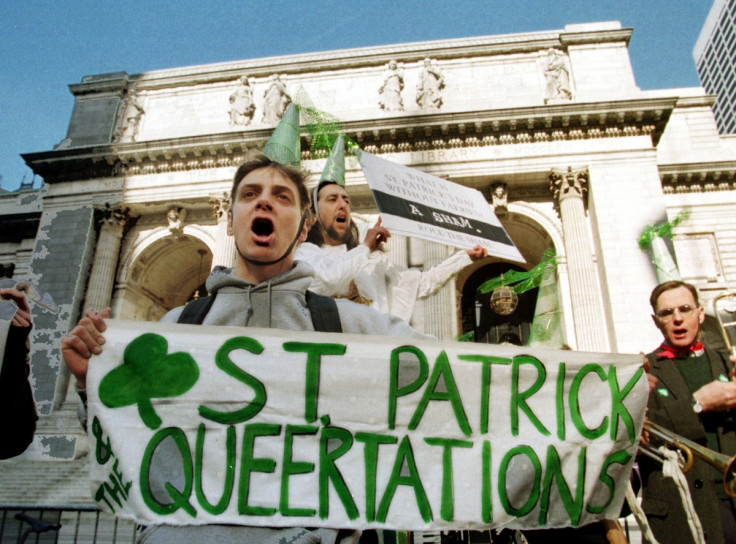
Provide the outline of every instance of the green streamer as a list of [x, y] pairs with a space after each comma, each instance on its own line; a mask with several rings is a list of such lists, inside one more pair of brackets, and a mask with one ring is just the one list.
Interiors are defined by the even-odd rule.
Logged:
[[338, 137], [343, 136], [346, 142], [346, 149], [348, 153], [354, 153], [355, 148], [359, 147], [355, 141], [348, 137], [341, 126], [341, 122], [334, 116], [317, 108], [304, 89], [300, 86], [293, 101], [300, 106], [302, 127], [310, 136], [310, 151], [313, 158], [324, 158], [328, 156]]
[[666, 222], [655, 225], [648, 225], [643, 231], [638, 241], [639, 247], [644, 251], [651, 249], [652, 240], [656, 237], [665, 238], [671, 238], [673, 229], [677, 227], [681, 222], [686, 220], [689, 216], [689, 210], [683, 210], [670, 222]]
[[539, 286], [545, 269], [549, 264], [556, 268], [556, 256], [553, 248], [549, 248], [544, 253], [540, 263], [528, 271], [519, 271], [511, 270], [496, 278], [486, 281], [478, 287], [477, 292], [483, 294], [493, 291], [503, 286], [515, 284], [512, 288], [513, 292], [518, 295]]

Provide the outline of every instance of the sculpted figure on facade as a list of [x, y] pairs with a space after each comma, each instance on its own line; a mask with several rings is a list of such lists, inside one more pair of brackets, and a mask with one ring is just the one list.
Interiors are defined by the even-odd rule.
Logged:
[[503, 212], [507, 212], [508, 200], [507, 184], [500, 182], [494, 184], [492, 190], [492, 204], [495, 213]]
[[399, 64], [396, 60], [391, 60], [386, 67], [383, 78], [383, 83], [379, 89], [379, 106], [386, 111], [403, 111], [404, 109], [401, 93], [404, 87], [404, 71], [403, 64]]
[[292, 100], [286, 90], [286, 86], [281, 79], [279, 75], [274, 74], [269, 79], [269, 83], [264, 95], [264, 104], [263, 123], [270, 125], [277, 124], [282, 117]]
[[444, 77], [440, 71], [430, 58], [425, 58], [423, 62], [423, 66], [417, 86], [416, 103], [423, 109], [439, 109], [443, 104], [442, 90], [445, 86]]
[[239, 85], [229, 98], [230, 105], [229, 116], [231, 125], [248, 125], [252, 121], [256, 107], [253, 98], [253, 91], [250, 79], [246, 76], [242, 76], [239, 80]]
[[126, 141], [135, 142], [138, 134], [139, 125], [145, 111], [138, 100], [136, 91], [132, 90], [125, 101], [121, 110], [123, 112], [122, 121], [118, 129], [113, 138], [113, 142], [117, 142]]
[[572, 100], [572, 95], [569, 71], [567, 67], [565, 55], [561, 51], [551, 48], [547, 53], [546, 66], [544, 72], [546, 82], [545, 89], [545, 103], [551, 100], [563, 99], [564, 100]]
[[184, 208], [171, 207], [167, 213], [168, 229], [175, 238], [178, 238], [182, 233], [187, 210]]

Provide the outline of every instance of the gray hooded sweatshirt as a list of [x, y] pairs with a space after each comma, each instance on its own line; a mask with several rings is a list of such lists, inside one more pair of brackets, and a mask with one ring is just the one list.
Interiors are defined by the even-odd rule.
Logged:
[[[255, 327], [315, 331], [305, 297], [305, 293], [315, 273], [310, 265], [297, 261], [292, 269], [262, 284], [253, 284], [234, 275], [234, 269], [221, 269], [213, 271], [206, 283], [207, 291], [216, 298], [202, 324], [211, 325]], [[190, 544], [208, 542], [231, 544], [353, 544], [362, 532], [352, 530], [254, 527], [225, 525], [183, 526], [155, 525], [143, 529], [138, 541], [147, 544]], [[429, 339], [433, 338], [418, 332], [401, 319], [339, 298], [337, 302], [343, 332], [348, 333]], [[167, 313], [160, 321], [169, 323], [176, 323], [184, 307], [179, 307]], [[164, 470], [162, 482], [172, 482], [175, 476]]]

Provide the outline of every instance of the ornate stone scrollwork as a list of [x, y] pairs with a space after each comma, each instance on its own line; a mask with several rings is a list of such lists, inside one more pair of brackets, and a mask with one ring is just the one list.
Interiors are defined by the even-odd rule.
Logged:
[[97, 212], [99, 213], [98, 218], [101, 225], [111, 227], [119, 227], [122, 229], [130, 218], [130, 210], [128, 207], [122, 208], [118, 206], [113, 206], [109, 203], [105, 203], [105, 207]]
[[559, 215], [559, 208], [560, 204], [565, 198], [576, 197], [582, 200], [584, 205], [588, 204], [586, 198], [588, 188], [589, 172], [587, 167], [580, 168], [575, 170], [570, 166], [565, 170], [552, 169], [549, 175], [550, 189], [554, 196], [555, 208]]
[[231, 204], [231, 195], [225, 191], [220, 194], [214, 194], [210, 195], [209, 201], [218, 222], [226, 218], [227, 214], [230, 210]]

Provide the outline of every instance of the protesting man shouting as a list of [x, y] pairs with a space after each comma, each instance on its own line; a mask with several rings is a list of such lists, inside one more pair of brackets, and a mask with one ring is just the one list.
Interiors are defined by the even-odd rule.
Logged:
[[409, 323], [417, 299], [425, 298], [437, 293], [454, 275], [473, 262], [487, 257], [487, 251], [479, 246], [463, 251], [458, 251], [430, 269], [425, 271], [401, 266], [392, 262], [387, 253], [381, 250], [381, 243], [387, 241], [390, 235], [379, 219], [360, 242], [357, 228], [351, 214], [350, 202], [344, 187], [344, 138], [338, 137], [322, 176], [312, 195], [312, 210], [316, 217], [307, 239], [307, 243], [301, 244], [296, 254], [296, 259], [308, 262], [315, 270], [315, 279], [310, 289], [320, 294], [348, 298], [402, 318]]

